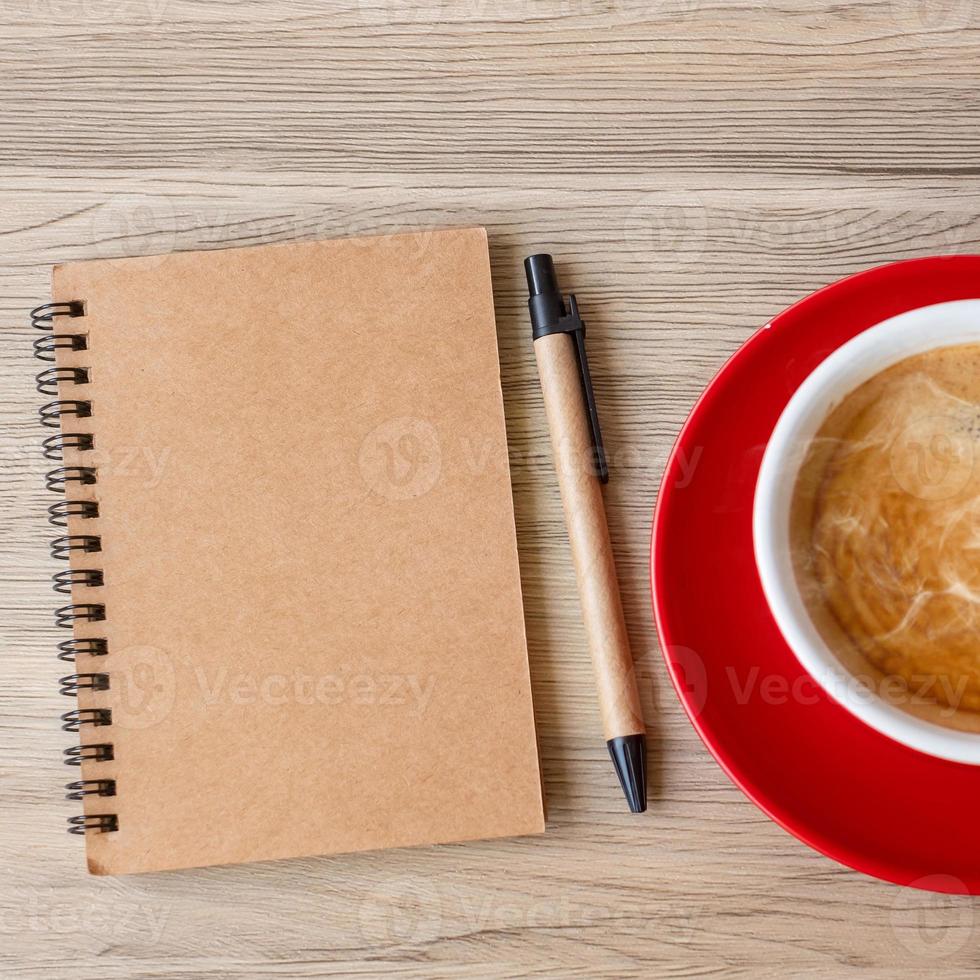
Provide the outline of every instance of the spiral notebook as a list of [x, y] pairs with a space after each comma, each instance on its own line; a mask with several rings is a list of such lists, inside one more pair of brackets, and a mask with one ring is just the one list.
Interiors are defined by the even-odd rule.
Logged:
[[66, 630], [57, 655], [72, 663], [61, 692], [78, 700], [63, 717], [64, 730], [77, 733], [64, 758], [76, 771], [67, 793], [83, 811], [69, 817], [69, 830], [85, 837], [90, 872], [114, 874], [533, 833], [544, 830], [486, 234], [476, 229], [72, 263], [54, 269], [52, 302], [33, 311], [37, 357], [51, 363], [38, 376], [52, 504], [54, 588], [65, 596], [55, 621]]

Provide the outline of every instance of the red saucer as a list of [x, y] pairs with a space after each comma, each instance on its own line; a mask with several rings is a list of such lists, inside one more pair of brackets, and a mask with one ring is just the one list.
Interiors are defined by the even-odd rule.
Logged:
[[695, 406], [674, 447], [662, 483], [654, 519], [651, 562], [654, 608], [664, 655], [677, 692], [701, 738], [734, 782], [769, 816], [808, 845], [853, 868], [896, 883], [943, 892], [980, 894], [980, 849], [977, 845], [980, 768], [941, 760], [902, 746], [856, 719], [819, 689], [784, 642], [766, 605], [754, 562], [751, 525], [754, 488], [765, 445], [783, 408], [802, 381], [828, 354], [870, 326], [916, 307], [980, 296], [980, 255], [912, 260], [874, 269], [832, 284], [788, 309], [749, 339], [722, 368]]

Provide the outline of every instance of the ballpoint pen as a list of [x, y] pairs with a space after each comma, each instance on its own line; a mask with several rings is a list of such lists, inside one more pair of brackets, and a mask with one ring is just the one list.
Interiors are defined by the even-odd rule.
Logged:
[[525, 259], [533, 340], [566, 521], [576, 569], [579, 595], [597, 683], [602, 722], [610, 755], [632, 813], [646, 810], [646, 738], [635, 672], [619, 591], [601, 489], [609, 477], [585, 348], [585, 326], [579, 314], [576, 297], [561, 295], [552, 256], [538, 253]]

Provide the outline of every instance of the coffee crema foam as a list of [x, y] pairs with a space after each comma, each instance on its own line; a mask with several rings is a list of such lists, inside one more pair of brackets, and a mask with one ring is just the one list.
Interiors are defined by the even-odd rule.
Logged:
[[791, 548], [797, 583], [814, 624], [845, 667], [899, 707], [948, 727], [980, 732], [980, 343], [935, 349], [903, 360], [855, 389], [834, 408], [807, 449], [791, 504]]

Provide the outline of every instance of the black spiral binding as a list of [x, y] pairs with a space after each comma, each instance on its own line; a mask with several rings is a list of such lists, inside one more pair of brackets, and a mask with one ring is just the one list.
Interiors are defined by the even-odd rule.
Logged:
[[[62, 461], [64, 457], [64, 448], [70, 448], [82, 452], [94, 449], [94, 439], [90, 433], [72, 433], [64, 434], [59, 432], [44, 439], [42, 446], [45, 458], [52, 461]], [[88, 383], [86, 382], [74, 382], [78, 383]]]
[[111, 725], [111, 710], [106, 708], [98, 708], [96, 709], [76, 709], [61, 714], [62, 730], [69, 732], [79, 732], [82, 724], [90, 724], [97, 726]]
[[104, 586], [104, 578], [102, 570], [88, 569], [67, 569], [56, 573], [52, 576], [54, 592], [71, 595], [72, 587], [76, 585], [91, 588]]
[[[69, 824], [68, 833], [83, 835], [90, 830], [102, 833], [118, 830], [118, 820], [116, 814], [104, 814], [90, 815], [86, 814], [71, 817], [67, 820]], [[71, 794], [68, 798], [75, 799]]]
[[81, 780], [66, 784], [67, 793], [65, 799], [74, 800], [82, 800], [86, 795], [107, 796], [115, 796], [115, 780]]
[[[45, 459], [63, 464], [65, 449], [82, 454], [95, 449], [91, 433], [63, 431], [65, 420], [92, 417], [92, 404], [88, 400], [55, 398], [38, 409], [42, 426], [60, 430], [44, 439], [42, 448]], [[46, 488], [65, 497], [48, 508], [48, 521], [57, 528], [68, 529], [70, 520], [86, 521], [99, 518], [98, 502], [68, 498], [72, 486], [97, 484], [97, 469], [90, 465], [59, 465], [46, 474]], [[74, 301], [43, 304], [31, 312], [31, 326], [45, 332], [33, 342], [35, 356], [42, 361], [55, 362], [57, 350], [83, 351], [88, 349], [87, 335], [60, 330], [60, 318], [72, 319], [85, 316], [84, 303]], [[84, 367], [56, 366], [43, 369], [36, 377], [37, 392], [47, 396], [58, 396], [65, 385], [80, 386], [90, 384], [90, 370]], [[72, 630], [76, 623], [97, 623], [105, 620], [105, 604], [98, 602], [73, 602], [56, 610], [56, 626]], [[77, 708], [61, 715], [63, 731], [80, 733], [85, 728], [97, 729], [112, 725], [112, 714], [109, 708]], [[101, 536], [96, 533], [67, 533], [51, 541], [52, 557], [68, 561], [73, 551], [92, 553], [101, 551]], [[105, 586], [103, 570], [70, 568], [53, 575], [53, 589], [58, 593], [71, 595], [73, 587], [98, 588]], [[58, 644], [58, 660], [74, 663], [77, 656], [100, 657], [109, 654], [105, 637], [73, 637]], [[64, 764], [80, 767], [84, 761], [99, 763], [114, 759], [114, 745], [106, 741], [83, 743], [64, 750]], [[60, 679], [60, 694], [76, 697], [79, 690], [104, 691], [111, 685], [108, 672], [75, 672]], [[106, 833], [119, 830], [116, 813], [88, 813], [68, 818], [68, 832], [73, 834]], [[116, 796], [116, 779], [82, 779], [66, 784], [67, 799], [81, 801], [87, 796], [104, 797]]]
[[80, 500], [62, 500], [48, 507], [49, 523], [57, 527], [64, 528], [68, 527], [68, 518], [73, 516], [82, 519], [90, 519], [99, 517], [98, 503], [94, 501]]

